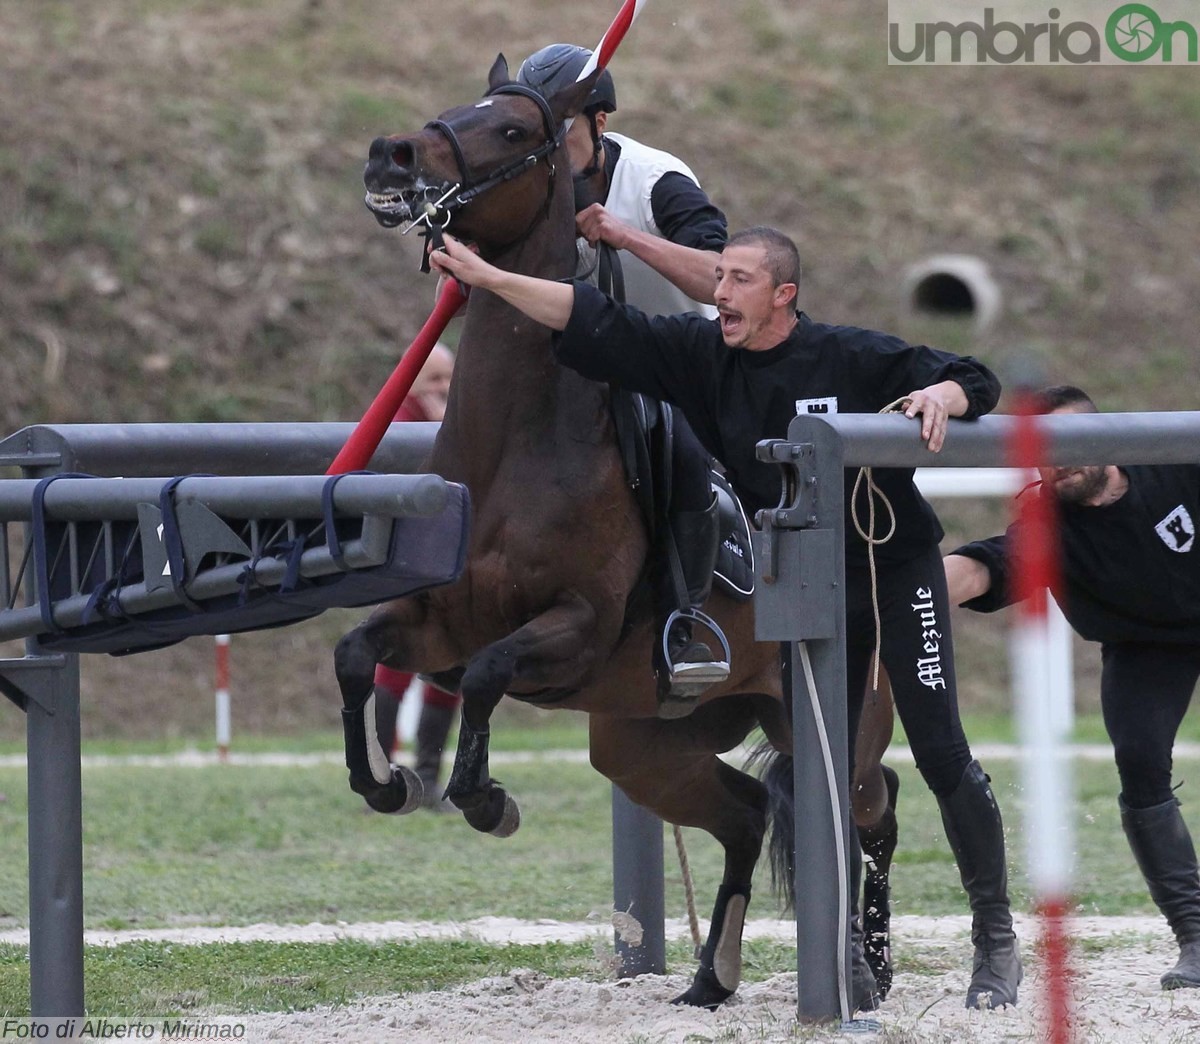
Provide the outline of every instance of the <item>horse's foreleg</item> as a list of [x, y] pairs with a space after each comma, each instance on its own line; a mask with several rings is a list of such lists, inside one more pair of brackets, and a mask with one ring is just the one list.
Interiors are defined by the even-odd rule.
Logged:
[[383, 751], [376, 722], [375, 667], [394, 649], [397, 637], [403, 628], [413, 625], [422, 615], [417, 607], [398, 603], [377, 612], [341, 638], [335, 650], [335, 671], [343, 701], [342, 715], [349, 782], [352, 790], [363, 796], [369, 806], [378, 812], [404, 814], [419, 808], [423, 792], [419, 778], [407, 767], [390, 765], [390, 752]]
[[503, 837], [512, 835], [520, 824], [518, 805], [489, 774], [488, 759], [491, 714], [507, 690], [516, 680], [533, 685], [559, 685], [575, 683], [586, 668], [584, 656], [597, 619], [592, 605], [576, 595], [567, 597], [505, 638], [481, 650], [468, 663], [462, 679], [463, 713], [455, 759], [445, 796], [462, 811], [466, 820], [479, 831]]
[[740, 985], [742, 965], [742, 934], [750, 898], [753, 871], [760, 855], [767, 822], [767, 796], [764, 784], [720, 760], [715, 754], [743, 737], [755, 723], [750, 701], [720, 701], [700, 707], [690, 718], [668, 721], [591, 719], [591, 750], [593, 764], [622, 788], [629, 797], [671, 822], [706, 830], [721, 843], [725, 854], [724, 874], [714, 904], [709, 931], [692, 984], [674, 1003], [714, 1009], [730, 997]]

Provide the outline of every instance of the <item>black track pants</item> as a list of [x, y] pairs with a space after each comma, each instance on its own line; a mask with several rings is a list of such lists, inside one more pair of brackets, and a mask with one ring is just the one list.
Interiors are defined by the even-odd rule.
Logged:
[[[958, 785], [972, 756], [961, 724], [957, 700], [950, 615], [944, 570], [939, 549], [935, 546], [901, 563], [877, 562], [877, 581], [882, 640], [881, 657], [891, 681], [895, 706], [911, 746], [918, 769], [935, 796], [948, 797]], [[866, 561], [847, 561], [847, 674], [851, 764], [864, 693], [869, 679], [875, 632], [870, 589], [870, 574]]]
[[1200, 647], [1154, 643], [1107, 643], [1102, 646], [1101, 702], [1104, 722], [1112, 743], [1126, 807], [1145, 810], [1171, 799], [1172, 748], [1200, 674]]

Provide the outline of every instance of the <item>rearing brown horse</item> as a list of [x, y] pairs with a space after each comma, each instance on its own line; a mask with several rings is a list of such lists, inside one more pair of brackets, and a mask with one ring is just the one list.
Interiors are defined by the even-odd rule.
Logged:
[[[427, 469], [468, 487], [473, 502], [465, 572], [458, 582], [383, 606], [339, 642], [335, 664], [343, 699], [351, 787], [377, 809], [406, 812], [420, 800], [419, 783], [406, 769], [391, 770], [374, 734], [370, 701], [375, 664], [460, 678], [464, 717], [447, 795], [476, 829], [504, 835], [517, 828], [516, 803], [488, 776], [488, 720], [501, 697], [589, 712], [590, 761], [632, 799], [669, 822], [706, 830], [724, 846], [725, 868], [708, 944], [694, 983], [680, 1000], [710, 1007], [728, 998], [740, 981], [740, 937], [753, 872], [768, 823], [765, 785], [719, 759], [760, 724], [778, 750], [791, 752], [790, 732], [782, 701], [777, 646], [753, 642], [753, 605], [714, 593], [706, 608], [728, 636], [733, 656], [730, 682], [707, 691], [689, 718], [659, 720], [650, 653], [653, 623], [646, 577], [650, 540], [626, 479], [609, 408], [609, 390], [555, 363], [550, 332], [486, 292], [475, 291], [468, 303], [448, 405]], [[555, 278], [574, 276], [576, 261], [572, 180], [566, 157], [557, 152], [564, 121], [575, 114], [591, 87], [587, 80], [547, 100], [511, 82], [502, 56], [491, 68], [487, 97], [448, 111], [415, 134], [376, 139], [364, 174], [370, 204], [385, 225], [422, 216], [425, 205], [443, 200], [433, 217], [494, 262], [513, 271]]]
[[[465, 573], [458, 582], [383, 606], [341, 640], [336, 652], [352, 788], [377, 810], [408, 812], [420, 803], [420, 782], [407, 768], [391, 768], [373, 732], [372, 680], [376, 663], [431, 674], [462, 691], [463, 718], [447, 795], [476, 829], [505, 837], [520, 822], [515, 803], [488, 775], [489, 718], [501, 697], [588, 712], [591, 763], [630, 797], [668, 822], [706, 830], [724, 846], [724, 871], [700, 968], [681, 1002], [712, 1007], [729, 997], [740, 981], [741, 935], [752, 877], [768, 825], [768, 793], [765, 784], [719, 759], [759, 725], [778, 754], [773, 771], [790, 778], [791, 730], [782, 700], [778, 646], [753, 641], [753, 607], [715, 591], [705, 608], [722, 626], [732, 648], [731, 679], [705, 693], [689, 718], [660, 720], [651, 663], [653, 623], [647, 583], [649, 538], [625, 475], [609, 407], [609, 389], [555, 363], [550, 332], [487, 292], [475, 290], [469, 298], [449, 402], [427, 469], [468, 487], [473, 502]], [[576, 267], [572, 179], [566, 157], [558, 153], [564, 122], [576, 113], [592, 86], [588, 79], [547, 99], [511, 81], [502, 55], [490, 69], [488, 94], [478, 102], [449, 110], [416, 133], [374, 140], [364, 176], [370, 208], [385, 226], [423, 217], [475, 245], [484, 257], [511, 271], [551, 278], [572, 277]]]

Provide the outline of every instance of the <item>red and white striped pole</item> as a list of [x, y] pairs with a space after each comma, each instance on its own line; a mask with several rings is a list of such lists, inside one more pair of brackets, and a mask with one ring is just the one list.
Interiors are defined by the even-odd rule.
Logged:
[[[1016, 531], [1016, 545], [1009, 549], [1016, 566], [1013, 594], [1018, 606], [1009, 649], [1016, 695], [1026, 801], [1026, 831], [1028, 870], [1037, 901], [1042, 940], [1047, 1039], [1052, 1044], [1066, 1044], [1071, 1039], [1070, 978], [1066, 924], [1071, 889], [1073, 838], [1069, 813], [1073, 806], [1073, 790], [1065, 745], [1071, 714], [1060, 705], [1066, 696], [1061, 685], [1055, 685], [1050, 623], [1048, 611], [1050, 592], [1059, 590], [1059, 549], [1054, 496], [1034, 490], [1020, 505], [1022, 524]], [[1019, 394], [1016, 422], [1008, 454], [1013, 467], [1033, 468], [1047, 463], [1045, 436], [1029, 392]]]
[[645, 5], [646, 0], [626, 0], [608, 28], [579, 75], [576, 82], [583, 80], [597, 68], [606, 68], [614, 52], [626, 33]]
[[215, 705], [217, 750], [219, 760], [223, 762], [228, 761], [231, 735], [231, 705], [230, 701], [229, 660], [230, 638], [228, 634], [215, 635]]

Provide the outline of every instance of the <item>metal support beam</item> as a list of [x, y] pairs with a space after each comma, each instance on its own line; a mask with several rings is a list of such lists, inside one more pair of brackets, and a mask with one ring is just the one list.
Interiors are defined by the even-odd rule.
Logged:
[[[355, 428], [351, 423], [201, 423], [193, 424], [77, 424], [28, 426], [0, 442], [0, 464], [56, 471], [76, 471], [94, 475], [134, 477], [188, 474], [197, 470], [225, 475], [321, 474], [325, 471]], [[389, 473], [416, 473], [422, 471], [440, 425], [432, 422], [393, 423], [369, 464], [372, 470]]]
[[636, 941], [624, 936], [619, 927], [615, 933], [615, 948], [621, 975], [666, 974], [663, 830], [663, 820], [633, 802], [614, 784], [612, 792], [614, 911], [631, 915], [642, 927], [642, 938]]
[[[779, 508], [760, 511], [755, 559], [761, 569], [756, 595], [756, 639], [787, 642], [794, 745], [793, 769], [795, 837], [805, 839], [795, 852], [794, 865], [797, 927], [798, 1015], [803, 1022], [833, 1020], [849, 1016], [852, 998], [843, 995], [842, 983], [850, 983], [848, 864], [850, 839], [848, 745], [846, 705], [843, 497], [840, 439], [827, 424], [800, 417], [789, 428], [789, 440], [759, 443], [759, 458], [783, 464], [784, 499]], [[842, 954], [841, 976], [836, 956]]]
[[[1195, 463], [1200, 439], [1200, 411], [1185, 412], [1062, 414], [1038, 418], [1047, 438], [1047, 465], [1170, 463]], [[843, 441], [846, 467], [997, 467], [1007, 465], [1007, 448], [1015, 418], [1005, 415], [991, 415], [972, 421], [951, 421], [942, 451], [930, 454], [919, 437], [919, 422], [899, 415], [836, 414], [826, 416], [823, 421], [836, 430]], [[788, 442], [797, 441], [789, 428]]]
[[31, 1014], [34, 1018], [84, 1015], [82, 821], [79, 688], [79, 659], [77, 655], [43, 655], [35, 641], [28, 641], [26, 659], [0, 661], [0, 674], [26, 695], [27, 734], [28, 846]]

